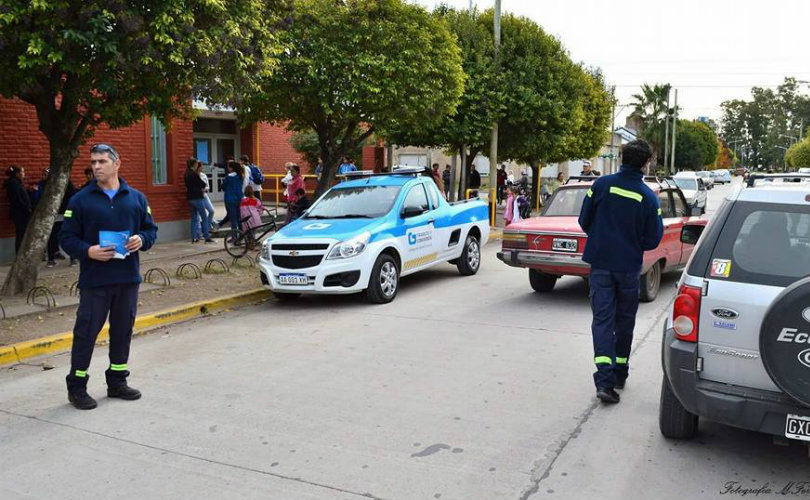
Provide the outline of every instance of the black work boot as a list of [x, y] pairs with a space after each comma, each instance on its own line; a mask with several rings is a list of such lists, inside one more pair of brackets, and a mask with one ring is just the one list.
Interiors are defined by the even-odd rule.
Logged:
[[626, 381], [626, 378], [622, 379], [623, 378], [618, 378], [614, 387], [615, 389], [619, 389], [620, 390], [624, 389]]
[[125, 383], [113, 386], [108, 386], [107, 395], [111, 398], [118, 398], [126, 400], [136, 400], [141, 398], [141, 392], [134, 388], [130, 387]]
[[88, 394], [86, 389], [89, 376], [85, 374], [83, 377], [79, 377], [72, 373], [66, 377], [68, 393], [68, 400], [75, 408], [83, 410], [89, 410], [97, 407], [97, 402]]
[[111, 398], [118, 398], [126, 400], [138, 400], [141, 396], [141, 392], [128, 386], [126, 380], [130, 373], [128, 370], [116, 370], [108, 369], [105, 373], [107, 385], [108, 385], [107, 395]]
[[615, 404], [620, 402], [620, 397], [618, 393], [612, 388], [597, 388], [597, 398], [601, 400], [603, 403], [610, 404]]

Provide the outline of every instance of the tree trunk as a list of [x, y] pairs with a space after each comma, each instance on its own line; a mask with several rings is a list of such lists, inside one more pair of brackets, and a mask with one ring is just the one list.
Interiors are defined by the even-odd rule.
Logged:
[[530, 160], [529, 163], [532, 173], [532, 179], [531, 194], [533, 202], [532, 210], [539, 210], [540, 204], [540, 200], [538, 190], [540, 179], [540, 173], [539, 162], [536, 160]]
[[78, 155], [78, 150], [70, 145], [72, 137], [52, 137], [48, 137], [50, 146], [50, 175], [45, 187], [44, 192], [31, 217], [18, 253], [0, 292], [1, 296], [10, 296], [25, 293], [36, 285], [41, 261], [60, 205], [62, 201], [70, 175], [73, 162]]

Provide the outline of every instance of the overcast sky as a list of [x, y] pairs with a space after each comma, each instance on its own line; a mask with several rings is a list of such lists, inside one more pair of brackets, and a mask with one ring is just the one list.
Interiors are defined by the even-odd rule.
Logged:
[[[777, 86], [787, 75], [810, 81], [810, 24], [810, 0], [625, 0], [621, 2], [606, 0], [502, 0], [502, 10], [529, 17], [562, 41], [574, 60], [602, 68], [608, 83], [616, 86], [620, 104], [628, 104], [641, 83], [669, 82], [679, 89], [679, 101], [685, 118], [708, 116], [715, 119], [721, 116], [720, 103], [724, 100], [749, 97], [751, 86]], [[443, 3], [467, 9], [470, 0], [411, 0], [430, 8]], [[474, 4], [480, 9], [492, 8], [495, 0], [474, 0]]]

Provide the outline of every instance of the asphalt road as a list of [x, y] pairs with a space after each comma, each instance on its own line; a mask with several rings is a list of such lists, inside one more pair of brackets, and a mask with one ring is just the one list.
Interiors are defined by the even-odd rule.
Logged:
[[[660, 357], [661, 326], [678, 275], [667, 275], [658, 301], [640, 307], [629, 380], [619, 405], [604, 407], [594, 398], [590, 314], [584, 281], [564, 278], [551, 295], [533, 294], [525, 271], [509, 268], [495, 259], [498, 243], [486, 246], [480, 274], [463, 278], [449, 265], [406, 279], [394, 304], [369, 306], [362, 297], [308, 297], [295, 304], [269, 303], [185, 324], [133, 341], [130, 382], [145, 393], [139, 402], [104, 399], [105, 348], [98, 348], [91, 370], [90, 392], [99, 398], [99, 409], [80, 413], [67, 404], [63, 382], [69, 360], [66, 354], [52, 358], [54, 371], [26, 365], [0, 371], [0, 497], [4, 499], [156, 498], [233, 499], [515, 499], [555, 498], [644, 499], [720, 498], [730, 481], [744, 488], [769, 488], [776, 492], [789, 483], [810, 480], [810, 461], [806, 445], [776, 446], [770, 437], [701, 421], [699, 437], [689, 442], [668, 441], [659, 434], [657, 420], [661, 378]], [[718, 187], [710, 193], [712, 210], [729, 187]]]

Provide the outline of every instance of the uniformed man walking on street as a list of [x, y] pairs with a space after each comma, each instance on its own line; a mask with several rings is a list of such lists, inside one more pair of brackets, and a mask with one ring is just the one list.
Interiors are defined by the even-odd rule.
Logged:
[[656, 248], [663, 237], [663, 225], [657, 196], [643, 181], [643, 171], [652, 157], [651, 147], [646, 142], [638, 140], [626, 144], [622, 149], [622, 164], [619, 173], [598, 178], [588, 191], [580, 213], [579, 224], [589, 237], [582, 260], [591, 265], [590, 278], [590, 298], [593, 315], [592, 330], [596, 370], [594, 378], [598, 398], [605, 403], [619, 403], [620, 397], [615, 388], [622, 389], [629, 374], [629, 360], [639, 299], [640, 275], [644, 251]]
[[128, 185], [118, 174], [121, 163], [119, 155], [113, 147], [99, 143], [91, 148], [91, 163], [94, 179], [71, 199], [64, 216], [64, 222], [60, 235], [60, 245], [71, 257], [80, 259], [80, 273], [78, 286], [81, 291], [71, 354], [71, 367], [67, 378], [68, 400], [78, 409], [94, 409], [98, 403], [87, 393], [88, 371], [96, 339], [109, 315], [109, 368], [105, 371], [108, 397], [135, 400], [141, 398], [141, 392], [127, 385], [129, 352], [132, 330], [136, 314], [139, 284], [141, 280], [139, 268], [139, 250], [148, 250], [156, 241], [157, 229], [145, 196]]

